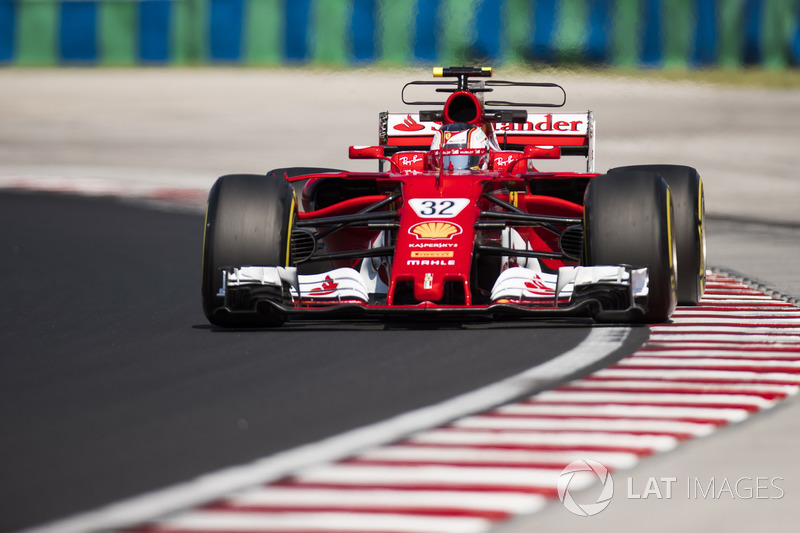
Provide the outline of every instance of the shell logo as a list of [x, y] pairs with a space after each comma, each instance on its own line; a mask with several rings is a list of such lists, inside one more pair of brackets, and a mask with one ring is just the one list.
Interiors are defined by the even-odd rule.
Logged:
[[419, 223], [411, 227], [409, 231], [411, 233], [422, 239], [448, 239], [455, 235], [459, 235], [462, 231], [461, 227], [453, 223], [437, 221]]

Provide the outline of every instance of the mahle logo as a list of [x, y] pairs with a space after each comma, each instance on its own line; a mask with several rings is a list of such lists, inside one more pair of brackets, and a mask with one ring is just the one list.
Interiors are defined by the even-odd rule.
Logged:
[[[574, 514], [585, 517], [597, 515], [608, 506], [613, 496], [613, 480], [607, 468], [599, 462], [582, 458], [571, 463], [560, 474], [557, 486], [559, 498], [565, 508]], [[578, 504], [571, 495], [570, 490], [579, 490], [587, 487], [588, 483], [574, 482], [576, 476], [583, 477], [589, 475], [596, 478], [602, 486], [601, 492], [594, 503]]]

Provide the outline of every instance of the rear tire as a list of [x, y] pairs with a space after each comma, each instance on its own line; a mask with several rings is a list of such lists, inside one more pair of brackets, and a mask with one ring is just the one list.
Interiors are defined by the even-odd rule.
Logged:
[[218, 313], [214, 311], [224, 306], [224, 297], [219, 295], [222, 284], [222, 269], [240, 266], [287, 266], [289, 261], [289, 248], [291, 225], [296, 207], [294, 191], [290, 183], [282, 178], [257, 175], [227, 175], [219, 178], [211, 189], [207, 207], [203, 251], [202, 280], [202, 304], [205, 315], [212, 324], [224, 327], [276, 326], [282, 324], [286, 317], [279, 313], [264, 315], [253, 313], [238, 314]]
[[672, 206], [669, 188], [661, 176], [651, 172], [641, 171], [619, 172], [602, 175], [591, 180], [586, 190], [584, 202], [585, 265], [625, 265], [648, 268], [649, 289], [646, 312], [643, 318], [646, 323], [665, 322], [675, 309], [677, 297], [676, 291], [675, 244], [673, 237]]
[[624, 172], [629, 170], [654, 172], [662, 176], [670, 188], [674, 207], [674, 228], [677, 253], [678, 289], [678, 304], [683, 305], [696, 305], [702, 297], [705, 289], [706, 252], [703, 183], [696, 169], [687, 166], [671, 165], [637, 165], [611, 169], [608, 173]]

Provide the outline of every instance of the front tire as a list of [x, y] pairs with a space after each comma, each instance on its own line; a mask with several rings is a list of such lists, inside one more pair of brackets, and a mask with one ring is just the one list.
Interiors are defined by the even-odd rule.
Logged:
[[683, 305], [696, 305], [704, 294], [706, 277], [706, 254], [703, 183], [696, 169], [686, 166], [662, 165], [641, 165], [622, 167], [611, 169], [609, 173], [632, 171], [647, 171], [656, 173], [662, 176], [671, 190], [675, 216], [674, 227], [677, 253], [678, 283], [678, 304]]
[[626, 171], [598, 176], [590, 181], [585, 193], [584, 205], [585, 265], [625, 265], [648, 268], [648, 291], [647, 310], [643, 318], [646, 323], [655, 323], [667, 321], [676, 307], [677, 295], [676, 291], [675, 244], [673, 233], [673, 210], [669, 188], [661, 176], [651, 172], [641, 171]]
[[207, 206], [203, 250], [202, 281], [202, 303], [205, 316], [214, 325], [228, 327], [275, 326], [282, 324], [286, 317], [275, 311], [263, 316], [256, 313], [228, 313], [219, 311], [224, 305], [224, 297], [220, 295], [223, 269], [242, 266], [287, 266], [289, 262], [289, 247], [292, 223], [296, 206], [294, 190], [288, 181], [283, 178], [241, 174], [221, 176], [211, 189]]

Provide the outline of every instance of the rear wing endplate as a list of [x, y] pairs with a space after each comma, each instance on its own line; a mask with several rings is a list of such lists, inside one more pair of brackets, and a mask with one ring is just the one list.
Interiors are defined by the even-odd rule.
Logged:
[[[495, 123], [493, 127], [496, 139], [502, 150], [523, 150], [527, 146], [559, 146], [563, 155], [586, 157], [586, 172], [594, 172], [594, 152], [595, 124], [592, 112], [582, 113], [528, 113], [527, 121], [523, 123]], [[397, 113], [381, 112], [379, 118], [379, 142], [388, 156], [399, 151], [414, 150], [429, 150], [435, 133], [440, 128], [440, 123], [420, 121], [419, 113]]]

